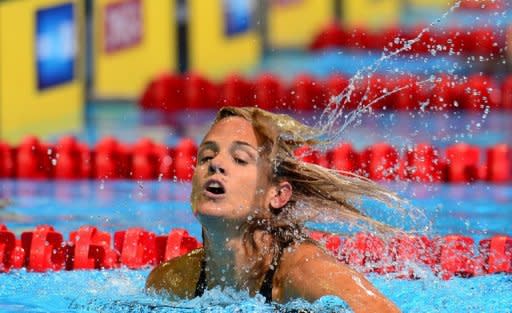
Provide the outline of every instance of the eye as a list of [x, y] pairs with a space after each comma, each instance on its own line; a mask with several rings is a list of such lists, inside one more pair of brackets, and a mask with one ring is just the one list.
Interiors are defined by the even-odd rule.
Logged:
[[238, 157], [234, 157], [234, 159], [237, 164], [244, 165], [248, 164], [248, 162], [243, 159]]
[[199, 159], [200, 164], [203, 164], [213, 159], [213, 157], [211, 156], [204, 156]]

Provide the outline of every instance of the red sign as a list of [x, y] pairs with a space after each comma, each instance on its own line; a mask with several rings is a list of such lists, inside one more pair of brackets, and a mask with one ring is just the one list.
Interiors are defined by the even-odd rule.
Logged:
[[104, 32], [103, 43], [104, 51], [108, 53], [116, 52], [127, 48], [135, 46], [141, 42], [143, 33], [142, 8], [141, 0], [126, 0], [120, 2], [112, 3], [105, 6], [104, 17]]

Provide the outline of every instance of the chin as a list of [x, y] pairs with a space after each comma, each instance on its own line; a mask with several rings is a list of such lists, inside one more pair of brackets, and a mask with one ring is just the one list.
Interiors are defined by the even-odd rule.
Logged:
[[213, 201], [206, 201], [208, 202], [203, 202], [194, 206], [195, 208], [195, 214], [199, 217], [197, 218], [204, 217], [228, 217], [228, 212], [226, 212], [225, 208], [226, 207], [221, 204]]
[[208, 202], [206, 203], [202, 203], [196, 206], [196, 214], [198, 219], [202, 224], [206, 224], [209, 222], [217, 222], [219, 221], [226, 222], [230, 221], [235, 222], [239, 222], [247, 220], [247, 212], [244, 212], [240, 209], [236, 210], [228, 207], [230, 207], [229, 205], [225, 205], [213, 202]]
[[215, 204], [211, 204], [213, 205], [203, 205], [199, 207], [198, 208], [196, 212], [198, 216], [208, 216], [223, 217], [225, 214], [221, 208], [217, 205]]

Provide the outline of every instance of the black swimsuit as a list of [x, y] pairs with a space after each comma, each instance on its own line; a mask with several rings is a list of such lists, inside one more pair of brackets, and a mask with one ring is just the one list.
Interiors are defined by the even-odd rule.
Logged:
[[[272, 296], [273, 280], [276, 268], [282, 253], [281, 249], [278, 254], [275, 258], [273, 262], [273, 266], [266, 272], [263, 282], [259, 291], [260, 294], [265, 297], [267, 303], [272, 303]], [[206, 282], [206, 269], [205, 271], [206, 263], [204, 259], [201, 262], [201, 270], [195, 292], [195, 297], [202, 296], [207, 287]]]
[[[283, 248], [281, 248], [272, 263], [273, 265], [266, 273], [261, 287], [259, 292], [266, 300], [265, 302], [269, 304], [272, 303], [273, 278], [283, 251]], [[201, 262], [201, 269], [199, 278], [196, 287], [195, 293], [195, 297], [199, 297], [203, 295], [207, 287], [206, 280], [206, 262], [203, 257], [203, 259]], [[277, 304], [273, 304], [274, 308], [274, 312], [279, 313], [313, 313], [308, 309], [289, 309], [283, 306]]]

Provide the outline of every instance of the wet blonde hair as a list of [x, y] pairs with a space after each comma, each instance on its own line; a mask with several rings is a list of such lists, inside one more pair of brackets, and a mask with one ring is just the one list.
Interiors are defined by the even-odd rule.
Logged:
[[[314, 222], [343, 222], [357, 227], [363, 225], [382, 233], [394, 232], [397, 230], [369, 217], [355, 206], [364, 198], [370, 198], [384, 203], [389, 206], [398, 204], [402, 200], [394, 193], [368, 179], [349, 172], [342, 172], [330, 169], [314, 164], [304, 162], [294, 155], [294, 151], [303, 145], [314, 146], [321, 142], [317, 139], [321, 134], [315, 129], [301, 123], [288, 115], [272, 113], [255, 107], [223, 107], [217, 114], [214, 124], [227, 117], [241, 117], [250, 122], [256, 132], [263, 140], [261, 156], [266, 158], [270, 165], [268, 174], [272, 184], [287, 181], [292, 185], [292, 195], [288, 204], [278, 210], [271, 209], [272, 214], [261, 214], [248, 220], [245, 225], [245, 236], [248, 247], [252, 251], [258, 253], [257, 244], [254, 239], [254, 235], [257, 230], [270, 234], [273, 242], [270, 246], [270, 251], [259, 252], [260, 255], [270, 253], [275, 256], [285, 247], [294, 242], [306, 240], [305, 223], [309, 221]], [[265, 271], [261, 256], [253, 267], [253, 279], [261, 278]]]
[[[355, 225], [362, 223], [369, 225], [378, 231], [386, 232], [396, 230], [367, 216], [354, 206], [363, 198], [370, 198], [388, 205], [393, 205], [403, 202], [396, 194], [366, 178], [353, 173], [329, 169], [318, 165], [304, 162], [295, 156], [294, 151], [298, 148], [305, 145], [313, 147], [321, 142], [317, 139], [320, 135], [317, 130], [301, 123], [289, 115], [272, 113], [255, 107], [223, 107], [217, 114], [214, 124], [227, 117], [233, 116], [242, 117], [251, 123], [258, 134], [263, 137], [264, 145], [263, 153], [271, 163], [271, 182], [288, 181], [292, 186], [293, 190], [289, 208], [302, 212], [295, 212], [292, 217], [298, 224], [331, 216], [333, 220], [348, 222]], [[305, 205], [304, 210], [300, 209], [296, 205]]]

